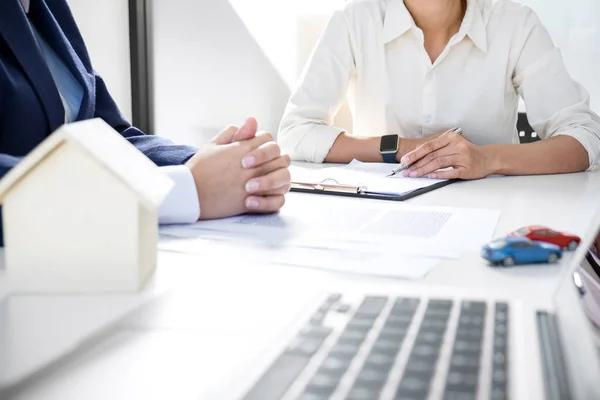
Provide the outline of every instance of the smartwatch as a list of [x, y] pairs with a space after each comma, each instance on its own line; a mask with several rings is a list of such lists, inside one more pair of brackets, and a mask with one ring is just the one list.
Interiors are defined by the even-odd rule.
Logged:
[[380, 146], [380, 152], [385, 163], [397, 163], [396, 159], [396, 155], [399, 149], [399, 135], [393, 134], [395, 135], [386, 135], [381, 137]]

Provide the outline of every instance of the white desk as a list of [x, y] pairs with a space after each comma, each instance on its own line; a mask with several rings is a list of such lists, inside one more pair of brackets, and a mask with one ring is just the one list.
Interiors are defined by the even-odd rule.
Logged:
[[[286, 323], [277, 312], [294, 303], [303, 293], [367, 280], [359, 277], [344, 277], [312, 270], [264, 265], [249, 265], [241, 255], [230, 256], [226, 267], [222, 259], [207, 260], [179, 254], [163, 253], [159, 255], [159, 269], [148, 286], [141, 294], [101, 296], [14, 296], [7, 299], [4, 272], [0, 269], [0, 337], [0, 377], [19, 368], [29, 368], [26, 355], [42, 352], [52, 359], [71, 349], [85, 339], [158, 295], [172, 293], [176, 295], [162, 324], [164, 330], [146, 335], [120, 335], [113, 339], [122, 344], [120, 352], [103, 352], [103, 347], [94, 348], [94, 358], [69, 357], [28, 382], [27, 389], [13, 397], [20, 399], [41, 399], [169, 398], [205, 398], [201, 395], [226, 371], [231, 369], [243, 354], [247, 343], [261, 343], [261, 329], [281, 329]], [[600, 172], [571, 175], [515, 178], [495, 177], [473, 182], [462, 182], [411, 200], [411, 204], [498, 208], [502, 211], [496, 234], [502, 235], [523, 225], [544, 224], [577, 233], [587, 231], [589, 217], [600, 204]], [[559, 266], [492, 269], [475, 253], [465, 253], [459, 260], [442, 262], [421, 282], [371, 280], [402, 293], [416, 293], [422, 285], [434, 285], [446, 292], [459, 292], [467, 288], [483, 293], [493, 293], [500, 298], [520, 298], [531, 306], [547, 304], [561, 270]], [[130, 351], [165, 345], [170, 343], [160, 360], [127, 358]], [[192, 326], [185, 316], [201, 313], [205, 317], [204, 324]], [[46, 346], [49, 340], [62, 343], [62, 351]]]

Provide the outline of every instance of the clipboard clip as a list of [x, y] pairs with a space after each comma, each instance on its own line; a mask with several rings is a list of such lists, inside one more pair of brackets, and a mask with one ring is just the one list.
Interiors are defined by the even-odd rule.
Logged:
[[341, 193], [345, 193], [360, 194], [365, 193], [367, 190], [366, 186], [358, 185], [348, 185], [339, 183], [336, 179], [325, 179], [319, 183], [315, 183], [291, 182], [291, 188], [296, 189], [311, 190], [323, 192]]

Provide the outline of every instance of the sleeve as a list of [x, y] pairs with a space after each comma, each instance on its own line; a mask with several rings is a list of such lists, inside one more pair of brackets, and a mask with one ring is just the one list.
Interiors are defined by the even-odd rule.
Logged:
[[169, 166], [160, 168], [162, 172], [171, 178], [176, 184], [159, 209], [159, 223], [163, 225], [170, 224], [190, 224], [198, 221], [200, 214], [200, 207], [197, 190], [193, 176], [190, 170], [185, 166]]
[[96, 105], [94, 117], [101, 118], [122, 135], [150, 159], [159, 166], [181, 165], [188, 161], [197, 151], [195, 148], [188, 146], [176, 145], [167, 139], [160, 137], [151, 135], [147, 135], [126, 121], [115, 102], [109, 93], [107, 88], [101, 76], [96, 73]]
[[528, 118], [532, 126], [542, 139], [560, 135], [570, 136], [579, 141], [588, 153], [590, 168], [600, 164], [600, 117], [590, 109], [589, 95], [584, 88], [572, 79], [567, 71], [560, 52], [554, 45], [549, 34], [533, 11], [530, 11], [523, 30], [521, 51], [517, 60], [513, 76], [513, 83], [516, 89], [525, 102]]
[[[0, 180], [15, 166], [20, 162], [22, 158], [9, 155], [5, 154], [0, 154]], [[2, 221], [2, 207], [0, 207], [0, 246], [4, 246], [3, 232]]]
[[338, 136], [346, 130], [332, 126], [335, 116], [343, 103], [348, 90], [349, 83], [355, 72], [355, 63], [350, 34], [346, 20], [342, 12], [338, 11], [333, 15], [328, 24], [302, 74], [297, 88], [289, 100], [279, 131], [278, 140], [282, 150], [290, 155], [293, 160], [309, 161], [319, 163], [323, 162]]

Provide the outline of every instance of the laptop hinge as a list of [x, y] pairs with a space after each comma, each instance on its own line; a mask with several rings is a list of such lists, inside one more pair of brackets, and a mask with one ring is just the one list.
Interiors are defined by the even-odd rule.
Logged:
[[537, 321], [540, 346], [544, 375], [546, 398], [549, 400], [570, 400], [573, 398], [571, 392], [559, 334], [554, 315], [543, 311], [537, 312]]

